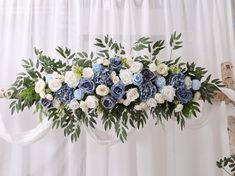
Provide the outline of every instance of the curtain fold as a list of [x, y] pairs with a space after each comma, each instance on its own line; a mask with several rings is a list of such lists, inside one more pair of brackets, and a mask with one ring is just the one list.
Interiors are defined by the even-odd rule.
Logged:
[[[22, 71], [21, 64], [21, 59], [30, 58], [35, 59], [32, 48], [36, 47], [54, 58], [59, 57], [55, 50], [57, 46], [68, 47], [75, 51], [94, 51], [98, 49], [93, 44], [96, 38], [108, 34], [118, 41], [122, 42], [129, 54], [131, 54], [131, 46], [140, 36], [148, 36], [155, 40], [164, 39], [169, 40], [171, 32], [181, 32], [183, 36], [184, 46], [181, 50], [172, 53], [172, 59], [182, 56], [183, 61], [195, 62], [200, 65], [208, 68], [215, 77], [220, 77], [220, 64], [225, 61], [230, 61], [234, 63], [234, 36], [231, 1], [211, 0], [99, 0], [82, 0], [78, 1], [66, 0], [0, 0], [0, 87], [9, 87], [14, 80], [17, 73]], [[207, 104], [203, 105], [201, 113], [197, 119], [193, 119], [188, 122], [185, 130], [181, 131], [174, 120], [166, 121], [163, 126], [155, 126], [153, 120], [149, 120], [147, 126], [130, 136], [125, 144], [120, 143], [111, 147], [95, 144], [91, 138], [83, 131], [78, 142], [72, 144], [63, 134], [63, 130], [52, 130], [46, 137], [34, 144], [24, 147], [8, 144], [0, 139], [0, 176], [92, 176], [154, 176], [158, 175], [165, 176], [218, 176], [225, 175], [222, 171], [216, 168], [215, 161], [229, 153], [226, 114], [231, 110], [222, 103], [218, 103], [212, 106]], [[29, 111], [11, 116], [8, 107], [10, 102], [6, 100], [0, 100], [0, 112], [8, 130], [14, 133], [27, 130], [37, 125], [39, 121], [33, 111]], [[170, 59], [170, 49], [168, 46], [165, 52], [160, 53], [158, 59]]]

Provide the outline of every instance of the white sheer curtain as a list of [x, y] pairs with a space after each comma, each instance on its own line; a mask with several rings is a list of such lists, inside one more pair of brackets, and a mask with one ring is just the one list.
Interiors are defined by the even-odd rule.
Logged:
[[[80, 50], [92, 51], [97, 49], [93, 46], [94, 38], [108, 34], [117, 40], [123, 42], [128, 52], [132, 44], [141, 36], [149, 36], [153, 39], [168, 39], [173, 31], [183, 32], [184, 48], [173, 54], [174, 58], [180, 55], [184, 61], [192, 61], [206, 67], [216, 76], [220, 76], [220, 62], [231, 60], [234, 64], [234, 41], [231, 1], [211, 0], [99, 0], [68, 1], [62, 0], [0, 0], [0, 87], [8, 87], [15, 79], [17, 72], [22, 71], [20, 60], [24, 58], [34, 58], [33, 47], [37, 47], [53, 57], [58, 57], [54, 49], [57, 46], [66, 46], [71, 48], [75, 51]], [[7, 176], [121, 176], [190, 176], [220, 176], [225, 173], [216, 168], [215, 161], [224, 155], [228, 154], [228, 139], [226, 125], [226, 115], [230, 109], [220, 102], [214, 105], [203, 104], [201, 113], [198, 118], [188, 122], [186, 128], [183, 132], [178, 128], [173, 120], [166, 123], [164, 127], [156, 126], [150, 121], [145, 129], [141, 129], [129, 137], [128, 141], [124, 144], [119, 143], [111, 147], [97, 144], [83, 131], [77, 143], [71, 144], [69, 140], [63, 137], [63, 130], [53, 130], [46, 137], [34, 144], [24, 147], [16, 145], [10, 145], [0, 139], [0, 176]], [[9, 102], [5, 100], [0, 100], [0, 112], [9, 131], [15, 133], [33, 128], [39, 123], [37, 117], [30, 111], [11, 116], [8, 108]], [[160, 54], [159, 58], [165, 59], [169, 58], [170, 50], [168, 47], [166, 52]]]

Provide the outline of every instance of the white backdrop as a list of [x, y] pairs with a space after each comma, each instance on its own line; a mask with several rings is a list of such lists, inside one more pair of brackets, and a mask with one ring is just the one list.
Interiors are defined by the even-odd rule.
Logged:
[[[141, 36], [146, 35], [154, 39], [168, 39], [173, 31], [183, 32], [184, 48], [172, 56], [182, 55], [184, 61], [193, 61], [208, 68], [216, 76], [220, 76], [220, 63], [229, 60], [234, 63], [234, 39], [231, 8], [231, 1], [211, 0], [109, 0], [85, 0], [81, 1], [49, 0], [0, 0], [0, 87], [8, 87], [14, 80], [18, 72], [22, 71], [20, 60], [24, 58], [33, 58], [33, 46], [45, 51], [45, 53], [54, 57], [58, 57], [54, 49], [58, 46], [67, 46], [74, 50], [97, 50], [93, 45], [94, 38], [109, 34], [124, 44], [128, 51], [133, 42]], [[189, 121], [186, 128], [182, 133], [173, 120], [166, 123], [164, 128], [160, 126], [156, 127], [150, 121], [147, 127], [138, 131], [129, 137], [128, 141], [124, 144], [118, 144], [111, 147], [96, 144], [87, 134], [83, 132], [78, 142], [72, 145], [68, 139], [63, 137], [63, 130], [53, 130], [46, 137], [34, 144], [25, 147], [7, 144], [4, 140], [0, 140], [0, 176], [7, 176], [121, 176], [215, 176], [220, 176], [225, 173], [216, 168], [215, 161], [224, 155], [228, 155], [228, 137], [226, 129], [226, 115], [229, 109], [222, 103], [218, 103], [212, 106], [207, 104], [202, 106], [202, 112], [198, 119]], [[3, 116], [8, 130], [14, 133], [33, 128], [38, 122], [37, 117], [30, 111], [11, 116], [8, 108], [9, 102], [5, 100], [0, 100], [0, 112]], [[170, 51], [169, 47], [166, 52], [161, 54], [159, 58], [169, 58]]]

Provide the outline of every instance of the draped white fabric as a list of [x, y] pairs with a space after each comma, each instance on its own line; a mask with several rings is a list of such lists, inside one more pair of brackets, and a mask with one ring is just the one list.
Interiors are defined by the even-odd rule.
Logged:
[[[208, 68], [215, 77], [220, 75], [220, 64], [224, 61], [234, 61], [234, 39], [231, 6], [230, 1], [212, 0], [115, 0], [86, 0], [82, 1], [46, 0], [0, 0], [0, 87], [8, 87], [14, 81], [16, 74], [21, 71], [20, 62], [21, 58], [34, 58], [33, 51], [34, 46], [45, 51], [45, 53], [54, 57], [58, 57], [54, 49], [57, 46], [68, 46], [75, 51], [80, 50], [90, 51], [98, 49], [93, 46], [94, 38], [108, 34], [123, 43], [129, 52], [131, 45], [141, 36], [146, 35], [154, 39], [168, 39], [173, 31], [182, 32], [184, 41], [184, 49], [173, 53], [173, 57], [182, 56], [183, 61], [193, 61]], [[233, 110], [222, 103], [218, 103], [212, 106], [207, 104], [202, 106], [202, 112], [199, 117], [188, 122], [185, 130], [181, 131], [173, 120], [166, 123], [164, 127], [157, 126], [150, 120], [146, 128], [139, 130], [130, 136], [125, 144], [119, 143], [111, 147], [107, 145], [98, 145], [83, 131], [78, 142], [71, 145], [68, 139], [64, 138], [62, 130], [52, 130], [47, 136], [36, 143], [25, 147], [7, 144], [4, 140], [0, 140], [0, 176], [7, 176], [65, 176], [120, 176], [154, 176], [158, 175], [165, 176], [220, 176], [225, 173], [216, 168], [215, 161], [224, 155], [228, 155], [228, 138], [226, 126], [226, 115]], [[10, 102], [6, 100], [0, 100], [0, 113], [7, 128], [12, 134], [31, 129], [37, 125], [39, 121], [31, 110], [11, 117], [8, 107]], [[168, 59], [171, 51], [168, 47], [166, 52], [161, 53], [160, 58]]]

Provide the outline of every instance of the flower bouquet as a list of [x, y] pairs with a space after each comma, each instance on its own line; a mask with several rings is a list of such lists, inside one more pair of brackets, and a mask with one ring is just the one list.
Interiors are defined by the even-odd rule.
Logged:
[[[97, 118], [101, 118], [105, 131], [114, 127], [117, 136], [124, 142], [127, 138], [127, 131], [129, 127], [137, 128], [144, 127], [149, 116], [155, 120], [157, 124], [164, 119], [167, 120], [174, 116], [183, 129], [185, 125], [185, 120], [197, 115], [199, 111], [199, 105], [196, 100], [201, 99], [210, 103], [215, 91], [219, 90], [222, 82], [218, 79], [211, 80], [211, 74], [204, 79], [205, 74], [207, 73], [206, 69], [195, 65], [195, 63], [184, 63], [180, 62], [180, 58], [163, 61], [158, 59], [158, 53], [166, 47], [164, 40], [153, 42], [149, 37], [142, 37], [133, 45], [132, 50], [137, 56], [128, 56], [123, 46], [106, 35], [103, 39], [96, 39], [95, 45], [101, 48], [96, 54], [83, 52], [72, 53], [70, 49], [58, 47], [56, 51], [61, 55], [63, 59], [53, 59], [43, 54], [43, 52], [35, 49], [35, 53], [37, 57], [35, 65], [32, 60], [23, 60], [23, 66], [27, 71], [19, 74], [15, 82], [10, 89], [11, 93], [10, 96], [13, 100], [10, 106], [12, 113], [22, 111], [27, 107], [36, 106], [36, 112], [45, 113], [53, 122], [53, 127], [58, 128], [64, 128], [64, 136], [70, 136], [72, 141], [76, 141], [79, 137], [81, 127], [82, 123], [95, 129]], [[182, 47], [181, 34], [172, 33], [169, 44], [172, 51]], [[138, 55], [138, 51], [146, 50], [148, 55]], [[146, 113], [150, 111], [150, 116]]]

